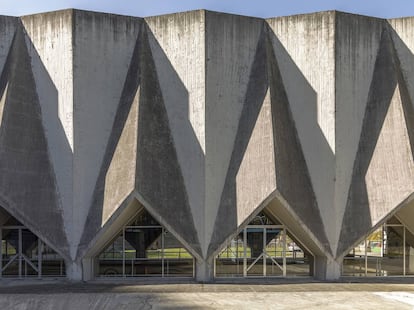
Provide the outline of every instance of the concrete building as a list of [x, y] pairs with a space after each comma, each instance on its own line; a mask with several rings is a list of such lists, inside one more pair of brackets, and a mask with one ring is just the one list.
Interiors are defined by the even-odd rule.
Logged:
[[342, 276], [414, 275], [414, 152], [414, 18], [385, 20], [333, 11], [302, 15], [264, 19], [232, 15], [202, 10], [147, 18], [140, 18], [74, 10], [65, 10], [20, 17], [0, 16], [0, 202], [1, 276], [64, 276], [73, 280], [88, 280], [103, 276], [189, 276], [201, 281], [212, 281], [220, 276], [233, 277], [311, 276], [320, 279], [336, 279]]

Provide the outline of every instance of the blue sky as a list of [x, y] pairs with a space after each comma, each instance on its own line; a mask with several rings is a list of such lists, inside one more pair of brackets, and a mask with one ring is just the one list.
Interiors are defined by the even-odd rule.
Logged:
[[168, 13], [198, 9], [202, 8], [205, 9], [258, 17], [272, 17], [328, 10], [337, 10], [361, 14], [386, 18], [406, 16], [414, 16], [414, 0], [300, 0], [197, 0], [76, 0], [0, 0], [0, 15], [8, 15], [17, 16], [55, 10], [70, 8], [74, 8], [143, 17]]

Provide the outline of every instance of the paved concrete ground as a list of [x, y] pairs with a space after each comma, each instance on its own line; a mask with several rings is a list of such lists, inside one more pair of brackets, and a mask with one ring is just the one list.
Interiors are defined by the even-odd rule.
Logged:
[[47, 281], [34, 281], [29, 284], [17, 281], [10, 281], [0, 280], [0, 309], [81, 309], [210, 309], [382, 309], [414, 309], [414, 285], [412, 281], [380, 283], [319, 283], [315, 282], [301, 283], [290, 282], [275, 284], [256, 284], [252, 283], [236, 284], [227, 283], [203, 284], [173, 282], [161, 284], [147, 283], [132, 283], [125, 282], [113, 284], [98, 281], [93, 283], [81, 284]]

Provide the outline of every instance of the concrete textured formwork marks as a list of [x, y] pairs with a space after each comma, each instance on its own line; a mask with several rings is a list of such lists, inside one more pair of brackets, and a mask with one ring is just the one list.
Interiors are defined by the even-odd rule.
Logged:
[[[0, 16], [0, 79], [3, 73], [7, 59], [8, 58], [11, 46], [16, 30], [18, 22], [18, 18], [5, 16]], [[5, 80], [3, 77], [0, 81], [0, 98], [2, 97], [6, 86]]]
[[[131, 59], [143, 19], [138, 18], [74, 10], [73, 15], [73, 116], [74, 129], [73, 190], [73, 231], [72, 240], [75, 251], [81, 237], [82, 232], [95, 227], [85, 227], [85, 223], [92, 201], [92, 197], [103, 162], [103, 159], [113, 125], [115, 116], [124, 86]], [[104, 192], [105, 198], [115, 204], [108, 209], [105, 203], [92, 216], [96, 217], [102, 226], [121, 200], [122, 193], [118, 193], [119, 187], [113, 184], [119, 181], [111, 178], [118, 176], [123, 185], [121, 172], [116, 172], [116, 166], [108, 173], [108, 177], [111, 181], [106, 184], [107, 188], [114, 187], [108, 198], [108, 192]], [[121, 160], [123, 156], [115, 156], [115, 160]]]
[[[22, 17], [22, 23], [27, 34], [26, 41], [29, 47], [29, 52], [40, 105], [42, 113], [42, 121], [55, 174], [57, 186], [63, 210], [65, 231], [69, 240], [72, 234], [73, 190], [73, 76], [72, 45], [72, 10], [66, 10]], [[76, 249], [71, 242], [71, 253]]]
[[344, 13], [336, 12], [335, 49], [335, 105], [336, 109], [335, 122], [336, 126], [335, 153], [335, 199], [334, 203], [335, 215], [335, 221], [331, 221], [329, 230], [333, 235], [332, 247], [334, 254], [337, 248], [344, 214], [352, 178], [353, 167], [357, 152], [361, 134], [362, 124], [368, 99], [370, 85], [373, 78], [375, 62], [379, 47], [382, 32], [385, 25], [384, 20]]
[[[226, 177], [229, 172], [231, 159], [242, 112], [246, 98], [246, 94], [259, 40], [264, 26], [263, 20], [206, 11], [206, 71], [205, 98], [206, 102], [205, 119], [206, 134], [205, 139], [205, 180], [206, 184], [205, 201], [205, 243], [202, 248], [206, 254], [214, 231], [218, 234], [227, 234], [226, 228], [222, 226], [215, 226], [225, 185]], [[234, 211], [227, 220], [232, 221], [237, 220], [237, 211]], [[210, 247], [209, 253], [213, 252], [218, 249]], [[263, 103], [263, 94], [258, 94], [261, 98]]]
[[335, 132], [335, 56], [334, 52], [335, 38], [335, 12], [323, 12], [313, 14], [292, 16], [268, 19], [267, 22], [270, 27], [271, 40], [292, 115], [293, 120], [306, 163], [325, 231], [330, 246], [336, 243], [335, 236], [336, 227], [332, 219], [336, 218], [333, 206], [334, 196], [334, 190]]
[[16, 31], [16, 27], [18, 22], [18, 18], [4, 16], [0, 16], [0, 126], [3, 118], [3, 112], [6, 98], [7, 88], [7, 78], [6, 80], [7, 72], [7, 68], [5, 68], [5, 65], [10, 52], [11, 45]]
[[0, 131], [0, 192], [1, 206], [8, 212], [36, 234], [65, 258], [69, 258], [69, 250], [63, 220], [63, 212], [57, 187], [53, 164], [51, 160], [46, 137], [44, 130], [40, 103], [23, 26], [19, 22], [2, 76], [2, 80], [6, 81], [7, 87]]
[[201, 244], [205, 243], [204, 239], [205, 179], [204, 166], [205, 144], [205, 11], [197, 11], [147, 18], [145, 20], [149, 29], [148, 38], [168, 118], [170, 129], [183, 179], [194, 224]]
[[[389, 25], [391, 32], [395, 50], [401, 70], [401, 76], [400, 78], [404, 83], [406, 87], [405, 100], [409, 103], [405, 105], [404, 104], [406, 120], [408, 127], [407, 129], [410, 136], [411, 148], [412, 154], [414, 149], [413, 145], [414, 139], [412, 138], [414, 129], [413, 122], [414, 118], [413, 111], [414, 108], [412, 99], [414, 95], [414, 41], [413, 37], [414, 27], [414, 18], [410, 17], [402, 18], [388, 20]], [[409, 200], [407, 203], [400, 208], [396, 214], [402, 223], [412, 232], [414, 232], [414, 216], [413, 218], [414, 204]]]
[[208, 256], [214, 254], [228, 237], [233, 235], [256, 214], [261, 210], [255, 210], [260, 208], [265, 200], [272, 194], [276, 186], [276, 178], [275, 173], [272, 116], [270, 96], [266, 66], [267, 62], [266, 43], [266, 32], [264, 27], [262, 26], [253, 61], [243, 102], [243, 106], [238, 125], [228, 169], [220, 199], [220, 203], [214, 226], [212, 238], [210, 242]]
[[300, 220], [299, 222], [306, 223], [306, 226], [320, 245], [326, 256], [331, 256], [331, 250], [314, 192], [306, 163], [292, 114], [292, 109], [286, 91], [278, 60], [274, 51], [272, 42], [270, 37], [268, 49], [268, 63], [273, 125], [273, 136], [275, 148], [275, 160], [276, 182], [277, 190], [280, 195], [289, 205], [291, 209]]
[[[115, 232], [128, 222], [123, 215], [131, 212], [130, 200], [138, 199], [157, 220], [161, 224], [174, 234], [196, 257], [201, 257], [200, 248], [192, 214], [187, 198], [186, 188], [183, 182], [176, 144], [170, 118], [165, 100], [177, 99], [177, 97], [170, 98], [168, 93], [164, 94], [162, 90], [159, 76], [171, 73], [171, 65], [164, 67], [167, 58], [154, 37], [150, 28], [145, 25], [141, 30], [140, 35], [136, 43], [128, 71], [103, 163], [95, 190], [92, 208], [89, 213], [79, 252], [80, 259], [86, 251], [88, 256], [97, 252], [96, 244], [105, 244], [101, 239], [112, 238], [109, 231]], [[100, 229], [104, 224], [96, 216], [100, 211], [103, 205], [106, 213], [105, 218], [109, 220], [101, 233]], [[162, 61], [157, 68], [156, 63], [161, 57]], [[117, 221], [117, 217], [124, 218], [124, 222]], [[152, 56], [154, 51], [158, 53], [157, 57]], [[180, 81], [178, 77], [171, 83]]]
[[149, 31], [145, 31], [142, 36], [141, 71], [142, 76], [140, 94], [138, 129], [138, 137], [136, 179], [136, 191], [151, 209], [154, 216], [160, 223], [165, 225], [180, 239], [184, 241], [190, 251], [201, 257], [201, 250], [194, 223], [182, 172], [181, 171], [175, 144], [171, 130], [168, 114], [160, 84], [157, 70], [151, 48]]
[[373, 227], [382, 222], [393, 210], [407, 199], [414, 192], [414, 163], [411, 148], [411, 138], [409, 129], [411, 125], [412, 107], [407, 95], [407, 88], [393, 43], [390, 29], [386, 26], [382, 32], [380, 45], [375, 64], [374, 72], [369, 91], [368, 100], [364, 116], [360, 140], [354, 165], [351, 185], [349, 191], [347, 204], [343, 220], [337, 256], [345, 255], [351, 246]]
[[[280, 219], [316, 258], [315, 275], [320, 278], [339, 277], [339, 261], [354, 244], [395, 213], [409, 229], [413, 228], [414, 150], [414, 18], [386, 20], [332, 11], [264, 20], [201, 10], [146, 18], [139, 18], [74, 10], [64, 10], [18, 18], [0, 16], [0, 205], [66, 258], [69, 278], [81, 279], [81, 259], [91, 260], [137, 211], [145, 208], [196, 256], [198, 280], [209, 280], [212, 276], [212, 259], [222, 245], [264, 208]], [[84, 278], [91, 278], [91, 271], [87, 271]], [[0, 223], [8, 217], [2, 212]]]
[[[78, 259], [82, 258], [85, 254], [89, 257], [89, 253], [101, 250], [96, 248], [101, 243], [106, 243], [114, 237], [104, 232], [113, 230], [115, 235], [127, 221], [117, 227], [110, 223], [119, 222], [113, 217], [123, 218], [125, 206], [129, 205], [128, 201], [132, 197], [132, 193], [135, 189], [136, 175], [136, 167], [138, 124], [140, 93], [140, 82], [141, 78], [140, 67], [140, 54], [142, 31], [142, 26], [138, 36], [135, 41], [135, 44], [122, 92], [118, 105], [111, 132], [106, 148], [105, 153], [93, 194], [92, 204], [89, 210], [81, 240], [78, 250]], [[108, 236], [107, 240], [100, 241], [96, 241], [106, 237]]]
[[414, 29], [414, 17], [408, 17], [404, 18], [392, 19], [388, 20], [389, 28], [391, 32], [392, 39], [396, 53], [397, 54], [400, 66], [402, 69], [402, 77], [404, 80], [407, 87], [408, 95], [412, 102], [412, 98], [414, 98]]

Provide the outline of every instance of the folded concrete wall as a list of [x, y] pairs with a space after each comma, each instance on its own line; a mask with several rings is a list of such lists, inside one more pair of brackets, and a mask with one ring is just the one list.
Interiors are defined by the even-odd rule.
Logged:
[[[413, 137], [414, 111], [411, 98], [414, 93], [413, 18], [386, 20], [332, 11], [264, 20], [201, 10], [147, 18], [139, 18], [75, 10], [66, 10], [17, 18], [0, 16], [0, 206], [28, 227], [66, 259], [68, 278], [77, 279], [93, 277], [88, 268], [82, 271], [82, 262], [90, 261], [139, 208], [144, 207], [197, 258], [197, 279], [206, 280], [212, 278], [212, 260], [225, 243], [264, 208], [280, 219], [315, 257], [315, 277], [338, 278], [342, 258], [357, 241], [393, 214], [411, 214], [414, 185]], [[414, 219], [404, 217], [407, 227], [414, 226]]]

